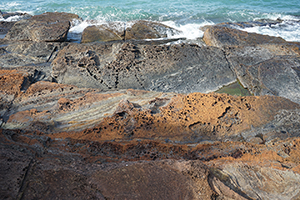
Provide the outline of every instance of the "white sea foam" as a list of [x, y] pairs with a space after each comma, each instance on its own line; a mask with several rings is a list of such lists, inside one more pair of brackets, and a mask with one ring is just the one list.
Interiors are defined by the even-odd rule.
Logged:
[[300, 22], [290, 21], [282, 21], [284, 22], [273, 25], [263, 26], [258, 26], [241, 29], [242, 30], [249, 32], [257, 33], [272, 36], [281, 37], [286, 40], [289, 41], [293, 41], [300, 42]]
[[195, 40], [195, 39], [203, 37], [203, 31], [199, 28], [208, 25], [212, 25], [215, 23], [207, 21], [198, 24], [196, 23], [192, 23], [183, 25], [177, 24], [173, 21], [167, 21], [165, 22], [161, 22], [164, 24], [171, 27], [176, 29], [180, 31], [181, 33], [177, 35], [168, 35], [169, 38], [185, 38], [191, 40]]

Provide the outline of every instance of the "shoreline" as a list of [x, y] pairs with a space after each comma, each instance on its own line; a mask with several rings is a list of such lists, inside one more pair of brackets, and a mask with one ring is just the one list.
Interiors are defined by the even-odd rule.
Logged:
[[[114, 23], [87, 27], [83, 32], [81, 43], [69, 42], [68, 35], [74, 18], [80, 21], [80, 16], [69, 13], [53, 13], [49, 12], [12, 23], [4, 39], [0, 39], [0, 177], [0, 199], [7, 199], [202, 199], [299, 199], [300, 165], [299, 161], [300, 143], [300, 42], [288, 42], [281, 38], [242, 31], [233, 27], [231, 22], [204, 27], [200, 44], [175, 42], [171, 39], [165, 40], [169, 33], [174, 36], [180, 31], [161, 23], [140, 20], [125, 29], [116, 28]], [[252, 26], [252, 23], [238, 23], [233, 26]]]

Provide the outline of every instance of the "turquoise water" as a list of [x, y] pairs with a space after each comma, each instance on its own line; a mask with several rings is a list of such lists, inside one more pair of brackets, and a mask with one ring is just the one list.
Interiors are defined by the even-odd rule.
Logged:
[[[109, 21], [118, 21], [125, 22], [135, 20], [146, 20], [159, 21], [184, 31], [187, 37], [201, 37], [201, 31], [198, 30], [201, 26], [223, 22], [247, 22], [262, 19], [275, 20], [279, 18], [284, 22], [273, 26], [247, 28], [246, 31], [278, 36], [290, 41], [300, 41], [300, 0], [288, 0], [284, 1], [280, 0], [215, 0], [208, 1], [200, 0], [175, 0], [169, 1], [157, 0], [147, 1], [143, 0], [127, 1], [115, 0], [111, 1], [87, 0], [84, 1], [80, 0], [50, 0], [46, 1], [38, 0], [1, 0], [0, 9], [3, 12], [27, 12], [33, 15], [40, 14], [46, 12], [69, 12], [77, 14], [85, 20], [84, 22], [71, 30], [71, 31], [78, 32], [82, 31], [84, 27], [96, 23], [100, 24]], [[16, 19], [6, 19], [10, 21]]]

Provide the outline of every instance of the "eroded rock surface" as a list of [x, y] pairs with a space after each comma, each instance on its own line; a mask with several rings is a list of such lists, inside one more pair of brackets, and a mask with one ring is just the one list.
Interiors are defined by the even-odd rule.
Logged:
[[11, 40], [26, 41], [49, 42], [61, 42], [66, 41], [68, 32], [70, 28], [70, 22], [74, 19], [79, 19], [79, 16], [74, 14], [68, 13], [45, 13], [40, 15], [36, 15], [28, 19], [18, 21], [14, 25], [6, 35], [4, 39]]
[[255, 95], [267, 95], [265, 94], [280, 96], [287, 98], [297, 103], [300, 103], [300, 84], [299, 67], [300, 69], [299, 43], [289, 43], [280, 38], [261, 35], [246, 32], [230, 28], [224, 27], [221, 25], [219, 26], [208, 27], [204, 35], [204, 40], [207, 45], [221, 47], [225, 50], [226, 57], [237, 77], [244, 87], [248, 88], [251, 93]]
[[[215, 199], [300, 199], [300, 169], [299, 154], [300, 150], [299, 59], [299, 44], [286, 42], [279, 38], [255, 35], [227, 29], [212, 28], [213, 46], [151, 44], [138, 41], [82, 44], [72, 44], [56, 42], [47, 42], [0, 40], [0, 199]], [[208, 93], [231, 83], [241, 84], [256, 96], [233, 96], [226, 94]], [[151, 27], [150, 36], [158, 27], [148, 26], [146, 30]], [[44, 15], [35, 17], [37, 21], [43, 19]], [[66, 14], [67, 21], [75, 16]]]
[[85, 87], [98, 88], [104, 90], [114, 90], [131, 88], [157, 91], [186, 93], [195, 92], [208, 92], [216, 90], [224, 85], [234, 82], [236, 78], [229, 66], [222, 51], [213, 47], [200, 47], [196, 45], [153, 46], [151, 45], [137, 45], [130, 43], [109, 43], [107, 44], [92, 44], [88, 45], [78, 44], [73, 44], [68, 46], [63, 49], [52, 63], [52, 76], [56, 79], [58, 83], [71, 84], [81, 87]]

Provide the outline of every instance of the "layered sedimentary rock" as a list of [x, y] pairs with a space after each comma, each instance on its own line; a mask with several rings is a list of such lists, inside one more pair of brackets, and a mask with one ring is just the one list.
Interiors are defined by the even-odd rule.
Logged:
[[[170, 45], [137, 41], [78, 44], [63, 42], [28, 41], [0, 40], [0, 199], [214, 199], [300, 199], [300, 166], [299, 157], [300, 148], [299, 61], [299, 44], [286, 42], [279, 38], [257, 35], [230, 29], [225, 24], [207, 28], [204, 39], [210, 47], [184, 44]], [[245, 97], [211, 92], [216, 90], [227, 92], [232, 89]], [[47, 16], [61, 16], [56, 13], [46, 13]]]

